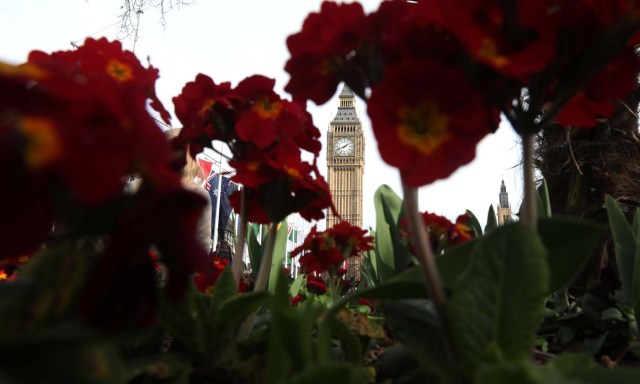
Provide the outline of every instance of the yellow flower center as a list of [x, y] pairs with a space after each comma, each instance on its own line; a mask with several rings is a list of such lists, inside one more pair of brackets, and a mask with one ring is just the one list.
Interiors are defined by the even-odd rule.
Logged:
[[61, 157], [63, 150], [61, 141], [56, 130], [56, 126], [52, 120], [40, 117], [24, 117], [20, 123], [20, 129], [26, 137], [28, 142], [25, 155], [27, 165], [31, 168], [38, 169], [55, 162]]
[[272, 102], [265, 98], [256, 102], [253, 107], [254, 111], [259, 115], [261, 119], [274, 119], [278, 117], [282, 108], [282, 104], [278, 102]]
[[295, 168], [289, 167], [285, 165], [284, 167], [287, 174], [293, 177], [293, 178], [300, 179], [301, 177], [301, 173]]
[[450, 116], [440, 113], [436, 104], [429, 100], [427, 100], [412, 108], [406, 107], [402, 109], [400, 113], [401, 123], [398, 128], [398, 137], [401, 142], [416, 149], [424, 155], [428, 155], [438, 148], [443, 141], [447, 140], [450, 136], [447, 130]]
[[8, 276], [4, 270], [0, 270], [0, 281], [5, 280], [9, 279], [8, 278]]
[[254, 161], [256, 162], [252, 162], [248, 164], [247, 165], [247, 170], [254, 172], [258, 170], [260, 167], [260, 162], [258, 161]]
[[107, 73], [118, 82], [121, 83], [133, 79], [133, 72], [131, 67], [115, 59], [113, 59], [108, 62], [106, 69]]
[[203, 115], [207, 113], [208, 113], [209, 109], [215, 104], [215, 100], [209, 98], [204, 100], [200, 109], [198, 112], [199, 115]]
[[503, 55], [498, 54], [498, 48], [496, 42], [492, 39], [488, 37], [483, 39], [479, 54], [486, 59], [491, 63], [497, 68], [501, 68], [505, 66], [509, 63], [509, 59]]

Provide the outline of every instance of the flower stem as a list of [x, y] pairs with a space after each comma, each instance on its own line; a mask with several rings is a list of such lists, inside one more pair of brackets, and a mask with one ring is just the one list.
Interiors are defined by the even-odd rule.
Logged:
[[246, 194], [244, 188], [240, 191], [241, 195], [241, 205], [239, 222], [239, 232], [236, 241], [235, 252], [235, 256], [233, 260], [232, 267], [233, 276], [237, 286], [239, 287], [243, 266], [243, 260], [244, 250], [247, 232], [247, 219], [246, 198]]
[[[272, 223], [270, 227], [266, 243], [263, 249], [263, 256], [258, 274], [253, 291], [258, 292], [266, 290], [266, 288], [270, 272], [275, 244], [275, 240], [277, 233], [277, 223]], [[242, 342], [247, 339], [254, 324], [257, 311], [253, 311], [241, 325], [236, 338], [237, 342]]]
[[435, 309], [439, 317], [444, 330], [448, 330], [448, 317], [446, 313], [445, 304], [446, 299], [440, 276], [435, 263], [435, 258], [429, 242], [419, 210], [418, 203], [417, 189], [409, 187], [403, 183], [404, 195], [404, 204], [411, 231], [412, 239], [423, 274], [426, 280], [427, 292], [434, 304]]
[[443, 353], [447, 355], [449, 360], [454, 368], [451, 374], [454, 383], [460, 383], [461, 381], [454, 351], [454, 342], [445, 305], [446, 298], [440, 276], [435, 262], [435, 258], [419, 211], [417, 189], [409, 187], [403, 183], [405, 211], [408, 219], [412, 237], [412, 241], [416, 250], [416, 255], [419, 261], [421, 269], [426, 281], [427, 292], [433, 303], [434, 307], [443, 335]]
[[273, 254], [278, 227], [278, 223], [272, 223], [269, 229], [267, 240], [263, 251], [263, 255], [258, 274], [256, 280], [254, 290], [256, 292], [265, 290], [268, 282], [272, 264]]
[[522, 220], [523, 224], [534, 230], [536, 229], [537, 223], [536, 191], [534, 177], [533, 155], [534, 149], [534, 135], [526, 132], [522, 134], [523, 158], [524, 197], [523, 203]]

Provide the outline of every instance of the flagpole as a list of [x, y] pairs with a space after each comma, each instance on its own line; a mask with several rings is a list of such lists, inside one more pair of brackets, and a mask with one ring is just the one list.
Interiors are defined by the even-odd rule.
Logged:
[[213, 249], [214, 253], [217, 249], [218, 241], [218, 234], [219, 230], [218, 230], [220, 210], [221, 197], [222, 191], [221, 192], [222, 178], [222, 166], [223, 154], [222, 156], [223, 145], [220, 141], [220, 157], [218, 171], [218, 177], [216, 201], [216, 208], [214, 222], [213, 244]]

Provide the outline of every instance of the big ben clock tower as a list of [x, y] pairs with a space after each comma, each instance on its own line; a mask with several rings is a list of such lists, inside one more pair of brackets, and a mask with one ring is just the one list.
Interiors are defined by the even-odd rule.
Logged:
[[[338, 111], [329, 126], [327, 137], [327, 154], [328, 182], [336, 209], [340, 215], [341, 219], [333, 214], [330, 209], [327, 215], [327, 229], [341, 220], [345, 220], [358, 227], [362, 228], [362, 207], [364, 160], [364, 139], [361, 124], [355, 110], [355, 96], [352, 90], [345, 85], [340, 93]], [[349, 275], [359, 280], [359, 272], [360, 260], [352, 260], [349, 264]]]

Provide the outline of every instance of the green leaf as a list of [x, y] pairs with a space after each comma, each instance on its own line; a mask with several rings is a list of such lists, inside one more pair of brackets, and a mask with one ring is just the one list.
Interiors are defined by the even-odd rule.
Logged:
[[448, 307], [454, 341], [463, 372], [471, 378], [480, 365], [527, 358], [533, 346], [535, 331], [543, 316], [544, 302], [548, 290], [549, 274], [546, 252], [539, 238], [532, 231], [521, 224], [517, 223], [500, 227], [479, 241], [472, 254], [471, 264], [463, 276], [459, 278], [453, 289], [453, 297], [448, 303]]
[[496, 214], [494, 210], [493, 205], [490, 205], [487, 215], [487, 220], [484, 232], [485, 234], [486, 235], [495, 230], [498, 226], [497, 221]]
[[112, 384], [128, 382], [126, 368], [117, 347], [110, 343], [90, 343], [75, 345], [63, 344], [44, 344], [38, 347], [20, 350], [16, 350], [12, 356], [3, 356], [0, 360], [0, 371], [20, 383], [44, 383], [59, 384], [76, 383], [99, 384]]
[[268, 287], [269, 292], [275, 292], [276, 282], [277, 282], [276, 277], [282, 270], [284, 261], [286, 257], [286, 249], [288, 229], [288, 224], [286, 220], [282, 220], [278, 225], [273, 254], [272, 262], [269, 276]]
[[330, 322], [333, 333], [340, 343], [344, 351], [346, 361], [360, 367], [362, 360], [362, 346], [358, 338], [343, 322], [336, 319], [326, 319]]
[[211, 299], [211, 303], [213, 304], [214, 312], [217, 312], [223, 303], [236, 295], [237, 291], [237, 287], [234, 279], [232, 269], [230, 265], [225, 268], [220, 276], [216, 282]]
[[260, 235], [260, 224], [256, 224], [248, 223], [247, 240], [247, 245], [249, 257], [251, 265], [251, 269], [254, 271], [258, 271], [260, 268], [262, 253], [261, 244], [258, 239]]
[[403, 274], [402, 278], [398, 277], [397, 280], [389, 281], [378, 286], [356, 292], [355, 294], [347, 297], [343, 297], [334, 304], [327, 313], [326, 317], [334, 317], [347, 303], [361, 298], [380, 299], [397, 299], [426, 298], [426, 287], [423, 281], [419, 279], [414, 280], [414, 275]]
[[374, 195], [374, 202], [376, 213], [376, 227], [375, 248], [376, 258], [374, 267], [380, 280], [383, 281], [395, 275], [396, 269], [394, 251], [393, 230], [397, 231], [396, 224], [402, 208], [402, 201], [388, 185], [382, 185], [376, 191]]
[[367, 381], [362, 371], [359, 367], [350, 364], [338, 362], [327, 362], [325, 363], [315, 364], [306, 369], [300, 374], [295, 377], [290, 383], [293, 384], [325, 384], [329, 383], [360, 384], [367, 384]]
[[569, 286], [573, 280], [579, 276], [582, 270], [592, 257], [595, 248], [607, 228], [601, 225], [586, 221], [567, 218], [553, 217], [555, 218], [542, 218], [538, 220], [538, 233], [549, 255], [549, 264], [551, 277], [548, 294], [553, 293]]
[[609, 223], [615, 245], [616, 260], [618, 265], [619, 277], [622, 283], [622, 293], [623, 301], [634, 309], [636, 316], [640, 313], [640, 308], [638, 308], [638, 300], [640, 296], [640, 266], [638, 253], [640, 249], [638, 245], [638, 236], [626, 219], [615, 200], [607, 194], [606, 201]]
[[580, 384], [581, 382], [577, 380], [572, 380], [561, 373], [551, 369], [544, 369], [535, 365], [528, 361], [523, 359], [523, 360], [510, 361], [481, 367], [474, 382], [478, 384], [511, 384], [515, 383], [520, 384]]
[[469, 210], [466, 210], [465, 213], [467, 215], [469, 219], [467, 223], [473, 230], [475, 234], [475, 238], [483, 235], [483, 231], [481, 226], [477, 218], [474, 213]]
[[545, 368], [545, 370], [553, 370], [561, 373], [567, 382], [575, 382], [587, 384], [613, 383], [620, 384], [637, 384], [640, 380], [640, 369], [623, 367], [617, 367], [614, 369], [603, 368], [595, 363], [592, 357], [584, 354], [572, 353], [563, 353], [552, 360]]
[[243, 294], [235, 297], [223, 303], [215, 318], [216, 329], [220, 332], [227, 333], [229, 329], [238, 328], [243, 320], [252, 313], [256, 311], [260, 307], [268, 302], [271, 296], [267, 292], [261, 291], [263, 292], [252, 292]]
[[299, 294], [300, 290], [301, 287], [305, 277], [305, 275], [301, 273], [300, 272], [291, 285], [289, 289], [289, 294], [291, 297], [295, 297]]
[[278, 274], [275, 294], [272, 298], [271, 313], [272, 319], [270, 323], [267, 363], [267, 375], [269, 384], [279, 382], [289, 376], [291, 371], [299, 372], [305, 369], [312, 361], [312, 339], [310, 335], [321, 308], [309, 301], [305, 302], [300, 310], [293, 308], [289, 305], [286, 277], [282, 274]]
[[412, 350], [427, 375], [437, 377], [439, 383], [454, 383], [458, 381], [458, 370], [453, 355], [447, 352], [448, 348], [444, 337], [444, 333], [437, 318], [432, 305], [429, 301], [422, 299], [412, 300], [383, 300], [382, 305], [388, 323], [402, 343]]
[[549, 218], [552, 216], [550, 199], [549, 197], [549, 193], [546, 181], [543, 177], [541, 185], [537, 189], [536, 193], [537, 205], [538, 217], [543, 218]]
[[176, 303], [166, 298], [166, 295], [159, 295], [158, 300], [158, 317], [163, 326], [167, 328], [170, 332], [186, 346], [190, 353], [200, 355], [206, 353], [209, 337], [207, 327], [208, 306], [211, 302], [211, 298], [207, 297], [200, 292], [191, 284], [189, 284], [182, 301]]
[[361, 268], [362, 282], [366, 282], [368, 287], [372, 287], [376, 286], [380, 284], [373, 263], [376, 257], [375, 252], [371, 251], [367, 251], [363, 253]]
[[458, 278], [462, 276], [464, 271], [469, 267], [473, 250], [480, 241], [480, 239], [475, 239], [447, 249], [444, 254], [436, 258], [436, 263], [444, 286], [448, 288], [453, 287]]

